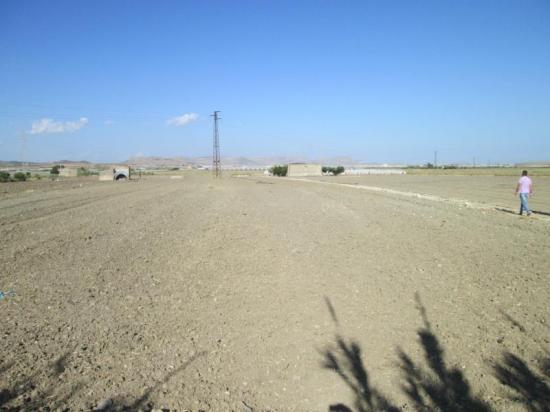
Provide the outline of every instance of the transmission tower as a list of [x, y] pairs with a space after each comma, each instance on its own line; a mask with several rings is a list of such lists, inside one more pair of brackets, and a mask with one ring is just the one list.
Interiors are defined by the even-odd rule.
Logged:
[[217, 178], [221, 177], [221, 165], [220, 154], [219, 139], [218, 124], [218, 120], [220, 119], [219, 115], [220, 111], [213, 111], [215, 112], [211, 115], [214, 119], [213, 140], [213, 161], [212, 168], [214, 177]]

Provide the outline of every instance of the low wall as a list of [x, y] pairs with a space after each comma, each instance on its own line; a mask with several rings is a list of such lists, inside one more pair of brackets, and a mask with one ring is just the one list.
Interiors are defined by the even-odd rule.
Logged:
[[402, 175], [406, 174], [406, 171], [402, 169], [396, 169], [372, 168], [370, 169], [346, 169], [344, 173], [346, 175]]

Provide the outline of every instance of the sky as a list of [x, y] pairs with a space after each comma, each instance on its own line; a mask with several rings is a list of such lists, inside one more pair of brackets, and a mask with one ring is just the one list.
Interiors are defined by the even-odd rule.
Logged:
[[212, 111], [221, 110], [219, 130], [222, 156], [300, 156], [310, 158], [349, 156], [359, 161], [420, 164], [432, 161], [436, 150], [439, 163], [507, 163], [550, 160], [550, 2], [546, 0], [323, 1], [259, 1], [167, 1], [78, 1], [4, 0], [0, 2], [0, 160], [51, 161], [63, 159], [114, 162], [133, 156], [207, 156], [212, 154]]

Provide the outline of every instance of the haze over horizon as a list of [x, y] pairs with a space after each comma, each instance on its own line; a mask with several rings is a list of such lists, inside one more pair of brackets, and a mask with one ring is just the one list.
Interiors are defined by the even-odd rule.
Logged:
[[[135, 156], [189, 157], [208, 156], [211, 152], [211, 111], [221, 110], [220, 136], [222, 156], [264, 157], [287, 156], [314, 158], [348, 156], [363, 162], [419, 164], [432, 161], [435, 150], [441, 163], [505, 163], [550, 160], [550, 3], [544, 0], [463, 2], [443, 1], [348, 2], [308, 1], [253, 2], [173, 1], [22, 2], [9, 0], [0, 3], [0, 160], [50, 161], [62, 159], [116, 162]], [[26, 135], [26, 150], [22, 155], [20, 135]]]

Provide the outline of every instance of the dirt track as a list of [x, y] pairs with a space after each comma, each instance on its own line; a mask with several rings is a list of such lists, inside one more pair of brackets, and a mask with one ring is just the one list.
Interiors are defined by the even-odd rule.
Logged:
[[[183, 410], [257, 410], [325, 411], [338, 402], [357, 409], [356, 398], [341, 377], [321, 365], [328, 361], [340, 362], [351, 340], [357, 343], [369, 378], [359, 397], [363, 403], [369, 391], [379, 403], [384, 395], [395, 406], [411, 411], [420, 406], [401, 388], [407, 379], [418, 388], [426, 404], [438, 403], [421, 390], [431, 376], [444, 400], [461, 391], [460, 370], [472, 392], [457, 398], [467, 406], [479, 401], [496, 410], [525, 410], [525, 406], [510, 399], [514, 396], [538, 405], [550, 404], [550, 388], [542, 370], [550, 361], [550, 290], [550, 221], [542, 217], [524, 218], [507, 213], [458, 207], [454, 204], [358, 190], [340, 186], [257, 177], [212, 180], [210, 176], [187, 175], [179, 181], [160, 176], [127, 183], [83, 181], [27, 186], [29, 191], [9, 190], [0, 196], [0, 291], [14, 290], [15, 296], [1, 299], [2, 326], [0, 344], [0, 407], [33, 410], [43, 406], [88, 410], [106, 400], [112, 410], [155, 407]], [[517, 389], [531, 377], [541, 384], [535, 392], [518, 391], [499, 382], [498, 375]], [[411, 190], [408, 179], [387, 187]], [[441, 197], [454, 184], [451, 178], [442, 184]], [[444, 358], [439, 360], [437, 344], [444, 349]], [[342, 374], [351, 372], [343, 358]], [[360, 372], [361, 365], [352, 362], [352, 368]], [[342, 337], [338, 349], [335, 333]]]

